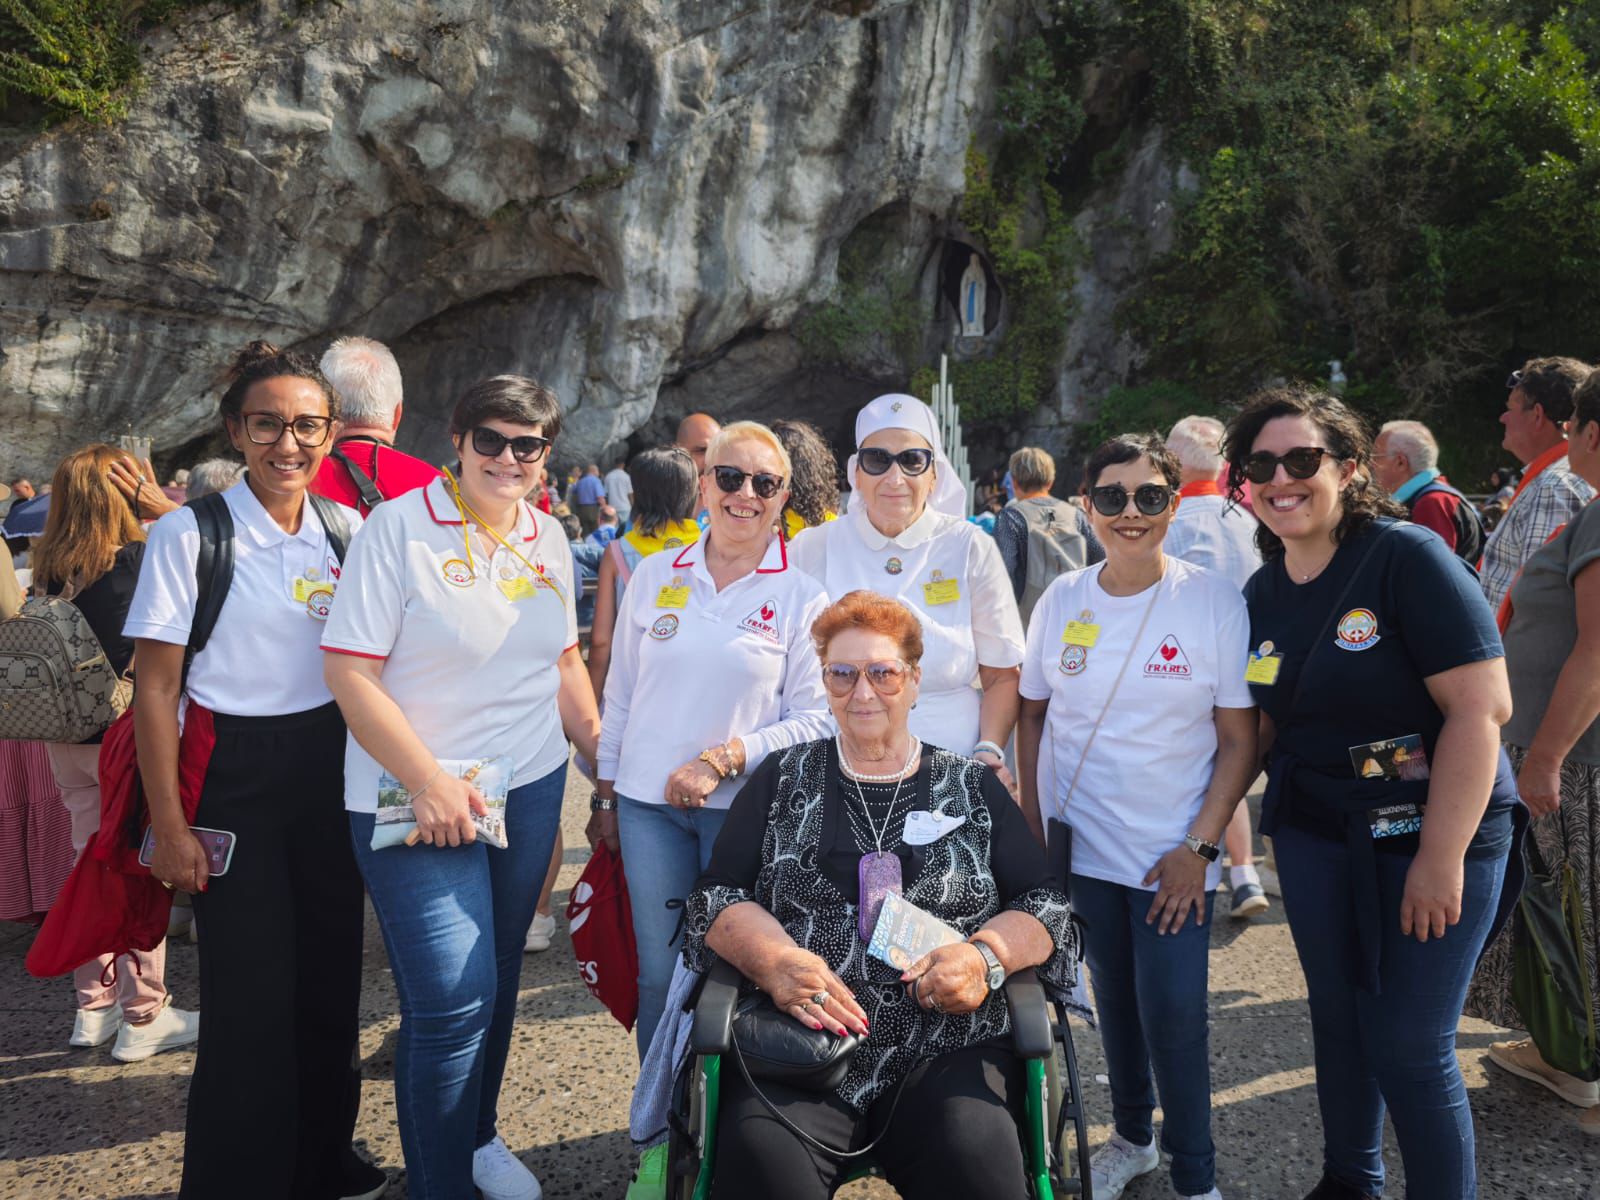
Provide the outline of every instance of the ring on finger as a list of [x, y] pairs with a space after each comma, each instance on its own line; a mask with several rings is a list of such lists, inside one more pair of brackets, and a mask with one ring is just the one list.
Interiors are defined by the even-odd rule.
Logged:
[[821, 990], [811, 998], [811, 1003], [817, 1007], [821, 1007], [825, 1005], [829, 998], [829, 993], [825, 990]]

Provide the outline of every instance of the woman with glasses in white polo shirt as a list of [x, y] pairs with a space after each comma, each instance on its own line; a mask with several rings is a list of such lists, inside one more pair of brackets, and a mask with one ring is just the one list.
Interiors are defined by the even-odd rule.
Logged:
[[[596, 806], [602, 813], [598, 837], [618, 831], [627, 876], [640, 965], [637, 1045], [642, 1059], [661, 1016], [679, 944], [679, 914], [668, 903], [686, 898], [709, 863], [713, 845], [743, 780], [769, 753], [823, 736], [831, 724], [808, 630], [827, 602], [820, 583], [791, 566], [784, 540], [775, 531], [788, 495], [789, 457], [777, 437], [763, 424], [739, 422], [723, 428], [708, 446], [700, 496], [709, 514], [708, 533], [697, 543], [642, 560], [630, 581], [617, 616], [599, 754]], [[620, 805], [614, 827], [604, 810]]]
[[912, 396], [893, 394], [875, 398], [856, 416], [856, 450], [846, 467], [853, 491], [845, 518], [799, 532], [790, 550], [797, 567], [821, 580], [834, 601], [859, 588], [901, 600], [921, 618], [926, 649], [920, 700], [909, 719], [912, 733], [931, 745], [973, 757], [996, 769], [1010, 786], [1003, 749], [1012, 734], [1019, 708], [1018, 680], [1024, 655], [1024, 635], [1015, 595], [994, 539], [966, 520], [966, 494], [946, 456], [932, 409]]
[[[362, 519], [355, 511], [307, 493], [330, 446], [337, 396], [312, 359], [256, 341], [240, 355], [219, 406], [228, 437], [247, 462], [244, 479], [219, 495], [231, 525], [232, 574], [215, 626], [185, 672], [186, 650], [197, 614], [201, 534], [195, 506], [179, 508], [152, 526], [124, 634], [134, 639], [138, 681], [134, 712], [138, 762], [155, 841], [151, 873], [171, 887], [195, 893], [194, 912], [202, 937], [198, 1054], [188, 1096], [182, 1200], [375, 1197], [386, 1185], [385, 1173], [357, 1158], [349, 1145], [360, 1101], [356, 1056], [362, 948], [362, 886], [341, 815], [345, 726], [322, 678], [320, 641], [344, 546]], [[207, 851], [188, 828], [178, 778], [198, 765], [193, 749], [208, 723], [215, 733], [193, 825], [232, 835], [232, 856], [223, 874], [212, 876]]]
[[[353, 549], [323, 641], [328, 682], [349, 724], [345, 799], [354, 846], [393, 965], [402, 1014], [394, 1084], [411, 1196], [424, 1200], [459, 1200], [479, 1189], [487, 1200], [537, 1200], [541, 1186], [496, 1132], [497, 1101], [510, 1045], [524, 945], [559, 825], [570, 737], [592, 761], [600, 729], [595, 699], [578, 647], [570, 551], [560, 523], [536, 513], [527, 499], [560, 425], [560, 405], [551, 390], [520, 376], [497, 376], [471, 387], [455, 406], [449, 429], [460, 458], [457, 471], [375, 509]], [[488, 814], [471, 764], [500, 757], [510, 762], [501, 838], [479, 837], [474, 817]], [[417, 841], [374, 847], [380, 792], [399, 799], [415, 818]]]

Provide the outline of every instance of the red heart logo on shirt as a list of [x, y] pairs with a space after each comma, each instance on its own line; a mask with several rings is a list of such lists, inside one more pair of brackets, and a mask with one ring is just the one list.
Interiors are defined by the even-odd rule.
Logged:
[[760, 609], [762, 620], [771, 621], [776, 610], [770, 605], [765, 605]]
[[1160, 648], [1160, 653], [1163, 659], [1170, 662], [1177, 655], [1177, 647], [1169, 643], [1164, 643]]

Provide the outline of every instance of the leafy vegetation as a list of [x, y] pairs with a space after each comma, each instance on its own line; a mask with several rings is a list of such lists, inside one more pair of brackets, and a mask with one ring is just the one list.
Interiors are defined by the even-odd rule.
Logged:
[[[1149, 352], [1139, 383], [1174, 383], [1217, 407], [1276, 377], [1326, 378], [1330, 358], [1343, 360], [1351, 401], [1377, 419], [1411, 415], [1431, 420], [1470, 483], [1501, 458], [1494, 418], [1507, 368], [1534, 354], [1595, 355], [1600, 345], [1600, 156], [1600, 4], [1493, 0], [1127, 0], [1088, 37], [1098, 58], [1125, 61], [1136, 52], [1149, 61], [1146, 115], [1164, 124], [1200, 180], [1181, 205], [1176, 244], [1150, 271], [1120, 316]], [[1063, 4], [1080, 22], [1064, 37], [1046, 29], [1045, 41], [1084, 46], [1083, 4]]]

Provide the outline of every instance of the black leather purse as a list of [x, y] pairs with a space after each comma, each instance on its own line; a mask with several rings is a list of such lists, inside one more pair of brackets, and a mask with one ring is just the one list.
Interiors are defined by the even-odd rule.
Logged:
[[750, 1077], [776, 1081], [795, 1087], [825, 1092], [835, 1090], [844, 1081], [860, 1038], [851, 1032], [840, 1036], [825, 1030], [811, 1030], [777, 1009], [770, 997], [757, 991], [740, 1000], [731, 1025], [735, 1052]]

